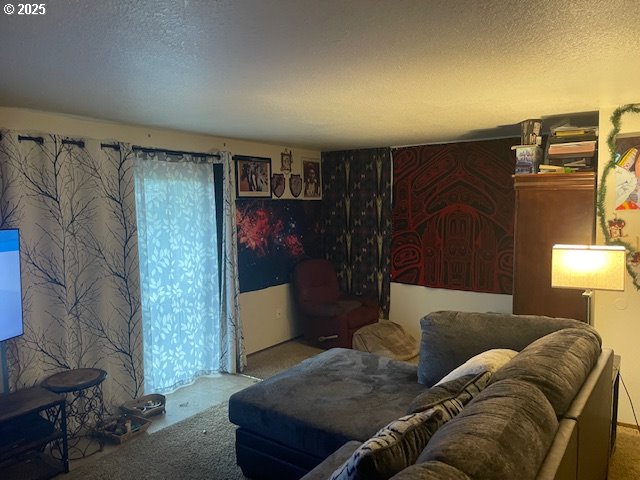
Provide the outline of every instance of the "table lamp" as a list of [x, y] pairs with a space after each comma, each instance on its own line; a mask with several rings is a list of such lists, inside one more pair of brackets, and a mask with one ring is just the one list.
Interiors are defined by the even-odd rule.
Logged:
[[555, 288], [584, 289], [583, 295], [586, 303], [586, 319], [588, 324], [592, 326], [591, 313], [591, 300], [594, 290], [624, 291], [626, 260], [626, 249], [622, 246], [586, 245], [563, 245], [559, 244], [552, 247], [551, 286]]

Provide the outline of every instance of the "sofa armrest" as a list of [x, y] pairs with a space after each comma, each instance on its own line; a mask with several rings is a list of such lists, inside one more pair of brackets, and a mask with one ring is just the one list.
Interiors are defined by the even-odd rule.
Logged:
[[561, 420], [553, 442], [536, 477], [536, 480], [577, 480], [577, 461], [578, 453], [577, 422], [571, 418]]
[[304, 476], [301, 480], [328, 480], [331, 476], [353, 453], [362, 443], [354, 440], [346, 443]]
[[563, 417], [577, 420], [578, 446], [578, 479], [583, 480], [601, 480], [606, 478], [610, 451], [612, 412], [612, 398], [613, 350], [604, 348], [600, 357]]

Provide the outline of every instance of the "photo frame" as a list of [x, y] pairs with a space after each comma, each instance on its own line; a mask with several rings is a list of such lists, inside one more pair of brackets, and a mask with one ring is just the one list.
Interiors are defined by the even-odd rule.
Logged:
[[243, 156], [237, 155], [233, 157], [235, 163], [236, 185], [236, 190], [237, 198], [271, 198], [271, 159], [263, 157]]
[[320, 160], [303, 159], [303, 198], [308, 199], [322, 199], [321, 163]]
[[281, 164], [280, 168], [281, 172], [285, 173], [289, 173], [291, 172], [292, 160], [292, 151], [285, 148], [285, 152], [281, 152]]

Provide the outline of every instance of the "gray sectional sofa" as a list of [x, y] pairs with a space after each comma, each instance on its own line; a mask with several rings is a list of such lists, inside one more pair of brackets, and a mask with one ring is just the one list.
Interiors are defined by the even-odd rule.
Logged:
[[[352, 350], [334, 348], [309, 359], [288, 370], [233, 395], [229, 402], [229, 418], [236, 426], [236, 454], [238, 463], [248, 478], [266, 480], [351, 478], [436, 479], [534, 479], [601, 480], [606, 479], [610, 447], [613, 351], [601, 348], [600, 336], [591, 327], [575, 320], [533, 316], [444, 311], [431, 313], [421, 320], [422, 334], [418, 366]], [[516, 350], [517, 354], [494, 372], [475, 372], [433, 388], [434, 383], [478, 353], [497, 348]]]

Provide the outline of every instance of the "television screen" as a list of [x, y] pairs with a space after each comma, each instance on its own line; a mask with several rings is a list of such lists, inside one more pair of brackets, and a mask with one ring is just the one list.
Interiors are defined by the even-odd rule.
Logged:
[[22, 297], [20, 263], [19, 236], [19, 232], [17, 229], [0, 230], [0, 304], [2, 307], [0, 310], [0, 342], [23, 334], [22, 303]]

